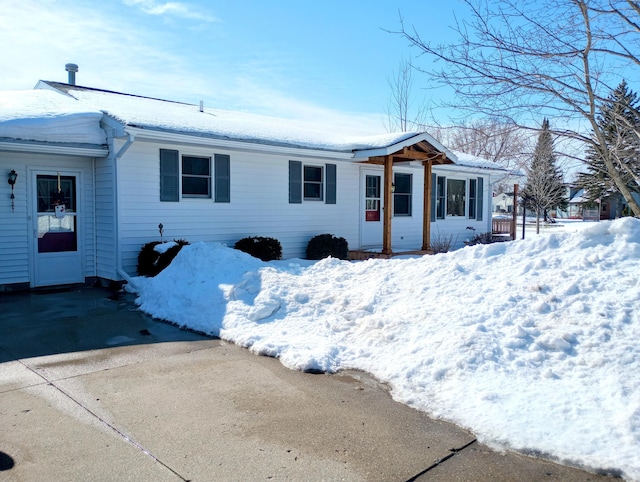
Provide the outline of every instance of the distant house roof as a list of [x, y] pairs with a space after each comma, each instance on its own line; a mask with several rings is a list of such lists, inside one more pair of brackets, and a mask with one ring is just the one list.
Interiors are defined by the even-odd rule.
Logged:
[[568, 203], [574, 204], [578, 204], [586, 202], [584, 189], [581, 189], [575, 193], [571, 198]]
[[355, 157], [367, 157], [401, 149], [406, 146], [425, 141], [454, 160], [453, 155], [428, 134], [416, 132], [386, 134], [374, 136], [352, 136], [331, 130], [331, 126], [322, 126], [300, 121], [205, 107], [189, 104], [73, 85], [41, 80], [35, 88], [51, 89], [64, 93], [77, 100], [88, 108], [102, 111], [111, 118], [127, 126], [151, 130], [280, 146], [285, 146], [350, 153], [356, 151], [361, 154]]

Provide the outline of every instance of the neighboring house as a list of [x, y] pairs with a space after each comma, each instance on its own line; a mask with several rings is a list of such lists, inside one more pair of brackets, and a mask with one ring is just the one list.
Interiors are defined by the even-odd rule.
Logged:
[[[594, 220], [612, 220], [629, 214], [629, 209], [628, 204], [623, 196], [619, 193], [613, 193], [595, 201], [590, 201], [586, 195], [584, 189], [577, 187], [567, 186], [567, 193], [568, 205], [565, 211], [558, 210], [558, 217], [577, 219]], [[633, 192], [632, 195], [637, 202], [640, 202], [640, 193]]]
[[504, 192], [500, 194], [495, 194], [492, 198], [492, 212], [499, 214], [513, 213], [514, 200], [513, 193], [509, 194], [509, 193]]
[[303, 257], [310, 237], [327, 232], [347, 239], [351, 250], [377, 251], [388, 254], [429, 249], [433, 239], [445, 232], [456, 238], [458, 247], [469, 237], [469, 227], [479, 233], [491, 231], [491, 183], [497, 167], [473, 159], [455, 164], [458, 158], [426, 133], [404, 133], [352, 139], [314, 129], [299, 122], [208, 108], [41, 80], [34, 91], [0, 93], [0, 172], [18, 174], [11, 196], [6, 183], [0, 210], [4, 224], [0, 237], [4, 255], [0, 260], [0, 286], [23, 284], [34, 287], [83, 282], [87, 277], [120, 282], [136, 275], [136, 259], [142, 244], [160, 239], [159, 224], [163, 226], [163, 240], [216, 241], [231, 245], [245, 236], [271, 236], [281, 241], [284, 258]]

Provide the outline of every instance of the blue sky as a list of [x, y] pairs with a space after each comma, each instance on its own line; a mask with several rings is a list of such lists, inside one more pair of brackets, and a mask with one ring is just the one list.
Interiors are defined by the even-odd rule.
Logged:
[[[398, 29], [400, 15], [426, 38], [446, 41], [454, 18], [454, 9], [462, 7], [458, 1], [377, 0], [363, 1], [350, 0], [314, 2], [295, 0], [172, 1], [158, 0], [0, 0], [0, 44], [4, 46], [0, 62], [0, 90], [31, 89], [39, 79], [67, 82], [64, 64], [71, 62], [78, 64], [77, 84], [87, 86], [194, 103], [203, 100], [207, 106], [338, 124], [359, 125], [363, 132], [384, 133], [387, 104], [391, 92], [388, 79], [396, 74], [400, 61], [416, 54], [400, 36], [384, 31]], [[428, 80], [416, 75], [415, 100], [429, 102], [430, 96], [439, 94], [420, 89]]]

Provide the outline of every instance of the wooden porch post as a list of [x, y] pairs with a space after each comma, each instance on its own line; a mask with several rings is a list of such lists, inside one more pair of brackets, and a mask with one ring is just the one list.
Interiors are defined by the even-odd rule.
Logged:
[[430, 250], [431, 222], [431, 211], [433, 207], [431, 204], [431, 194], [434, 187], [432, 185], [432, 160], [428, 160], [423, 163], [424, 167], [424, 181], [423, 204], [424, 208], [423, 211], [423, 237], [422, 250]]
[[393, 156], [385, 156], [384, 161], [384, 200], [383, 223], [383, 241], [382, 254], [392, 254], [391, 236], [392, 206], [393, 162]]

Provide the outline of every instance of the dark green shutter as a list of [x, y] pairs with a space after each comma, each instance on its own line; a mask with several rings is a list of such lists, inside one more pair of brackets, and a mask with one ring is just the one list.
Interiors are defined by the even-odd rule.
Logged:
[[160, 201], [167, 202], [175, 202], [179, 201], [179, 152], [176, 150], [160, 149]]
[[219, 203], [230, 203], [230, 156], [228, 155], [215, 154], [214, 159], [214, 185], [215, 187], [214, 202]]
[[289, 203], [302, 203], [302, 163], [298, 161], [289, 161]]
[[481, 221], [483, 220], [483, 198], [484, 194], [483, 185], [483, 178], [479, 177], [477, 181], [477, 189], [476, 193], [477, 199], [476, 220]]
[[337, 190], [336, 164], [326, 164], [326, 204], [336, 204]]
[[437, 197], [436, 199], [437, 189], [437, 175], [434, 173], [432, 173], [431, 186], [431, 204], [430, 221], [435, 223], [436, 219], [436, 205]]

